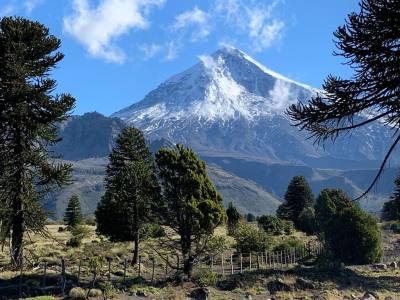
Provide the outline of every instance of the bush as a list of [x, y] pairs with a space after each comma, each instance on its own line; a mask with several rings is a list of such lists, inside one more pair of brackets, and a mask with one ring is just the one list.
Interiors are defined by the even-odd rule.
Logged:
[[244, 224], [239, 224], [237, 231], [235, 235], [236, 243], [236, 248], [239, 253], [264, 252], [263, 251], [267, 250], [270, 243], [270, 239], [266, 232], [259, 228], [250, 224]]
[[88, 296], [91, 297], [101, 297], [103, 294], [101, 290], [99, 289], [90, 289]]
[[196, 274], [195, 273], [194, 279], [199, 285], [203, 287], [208, 286], [216, 286], [218, 279], [218, 274], [214, 272], [208, 271], [204, 272], [200, 272]]
[[266, 233], [274, 235], [291, 234], [294, 230], [293, 222], [281, 219], [277, 217], [269, 215], [264, 215], [258, 218], [258, 223], [259, 227], [263, 229]]
[[67, 241], [66, 245], [69, 247], [76, 248], [80, 247], [82, 244], [82, 238], [76, 236], [72, 236], [74, 237], [71, 237], [69, 241]]
[[287, 251], [293, 249], [304, 250], [304, 243], [300, 240], [296, 238], [292, 237], [288, 239], [275, 246], [273, 249], [273, 251]]
[[395, 223], [391, 223], [389, 228], [392, 232], [393, 230], [393, 233], [399, 234], [400, 232], [400, 222], [393, 222]]
[[65, 227], [61, 226], [59, 226], [58, 231], [59, 232], [64, 232], [66, 230]]
[[72, 299], [86, 299], [86, 291], [82, 288], [79, 287], [75, 287], [71, 289], [69, 293], [69, 297]]
[[298, 218], [298, 229], [308, 234], [314, 234], [316, 231], [317, 226], [316, 222], [315, 213], [315, 209], [311, 207], [306, 207], [300, 214]]
[[96, 226], [96, 221], [94, 217], [89, 217], [85, 219], [84, 222], [86, 225], [92, 226]]
[[107, 281], [103, 282], [100, 285], [101, 291], [102, 289], [103, 297], [106, 299], [111, 298], [115, 295], [117, 291], [115, 287], [113, 286], [111, 282]]
[[164, 229], [161, 225], [155, 223], [152, 223], [144, 225], [143, 229], [143, 235], [148, 238], [158, 238], [165, 237], [166, 235], [166, 233]]
[[382, 253], [380, 246], [380, 234], [376, 219], [370, 215], [365, 213], [341, 190], [324, 189], [318, 198], [316, 206], [316, 216], [320, 230], [322, 231], [326, 246], [332, 253], [335, 259], [346, 264], [368, 264], [380, 261]]
[[208, 251], [209, 253], [216, 254], [221, 253], [229, 248], [228, 241], [225, 236], [212, 236], [209, 241], [207, 245]]

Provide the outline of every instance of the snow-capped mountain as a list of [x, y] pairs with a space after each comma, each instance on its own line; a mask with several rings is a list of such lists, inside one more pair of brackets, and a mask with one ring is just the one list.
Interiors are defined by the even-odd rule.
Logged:
[[203, 155], [237, 155], [277, 162], [287, 162], [328, 167], [332, 164], [336, 168], [340, 163], [349, 167], [353, 166], [347, 161], [379, 161], [385, 153], [391, 138], [391, 132], [378, 124], [363, 128], [353, 134], [351, 138], [341, 138], [333, 145], [328, 145], [325, 149], [316, 147], [311, 140], [307, 140], [307, 134], [292, 126], [285, 112], [289, 105], [298, 101], [306, 101], [319, 92], [315, 88], [296, 82], [268, 69], [237, 48], [224, 48], [209, 56], [200, 56], [200, 62], [187, 70], [169, 79], [152, 91], [142, 100], [112, 115], [143, 130], [150, 139], [164, 138], [190, 146]]

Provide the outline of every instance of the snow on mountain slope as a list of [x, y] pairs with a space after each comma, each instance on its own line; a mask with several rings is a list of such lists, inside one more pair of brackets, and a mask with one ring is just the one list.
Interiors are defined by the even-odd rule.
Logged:
[[305, 102], [319, 91], [316, 89], [289, 79], [268, 69], [238, 49], [224, 48], [209, 56], [200, 56], [200, 62], [187, 70], [170, 78], [148, 94], [144, 99], [112, 115], [144, 130], [148, 138], [166, 138], [174, 142], [179, 142], [190, 146], [200, 153], [215, 154], [225, 153], [255, 157], [261, 157], [266, 160], [307, 164], [310, 160], [330, 157], [348, 160], [381, 160], [391, 138], [390, 132], [378, 124], [358, 130], [351, 139], [341, 138], [333, 145], [324, 149], [315, 147], [304, 132], [300, 132], [291, 125], [285, 111], [289, 105], [300, 100]]

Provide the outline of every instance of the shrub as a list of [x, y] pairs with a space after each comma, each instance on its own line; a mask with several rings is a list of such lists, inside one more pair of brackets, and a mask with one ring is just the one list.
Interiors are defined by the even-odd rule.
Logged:
[[214, 272], [208, 271], [204, 272], [200, 272], [196, 274], [195, 273], [194, 279], [199, 285], [203, 287], [208, 286], [216, 286], [218, 279], [218, 274]]
[[393, 230], [393, 233], [399, 234], [400, 232], [400, 222], [393, 222], [395, 223], [391, 223], [389, 228], [392, 232]]
[[236, 243], [236, 248], [238, 252], [242, 253], [261, 252], [265, 251], [270, 243], [270, 239], [264, 230], [260, 229], [254, 225], [244, 223], [239, 225], [237, 231], [235, 235]]
[[293, 249], [303, 250], [304, 248], [304, 243], [299, 239], [292, 237], [288, 239], [275, 246], [273, 250], [276, 251], [287, 251]]
[[103, 294], [101, 290], [99, 289], [90, 289], [89, 293], [88, 294], [89, 297], [101, 297]]
[[264, 215], [258, 218], [258, 223], [259, 227], [263, 229], [266, 233], [274, 235], [290, 234], [292, 233], [294, 229], [293, 222], [281, 219], [277, 217], [269, 215]]
[[59, 226], [58, 231], [59, 232], [64, 232], [66, 230], [65, 227], [61, 226]]
[[380, 246], [380, 234], [376, 219], [370, 215], [365, 213], [341, 190], [324, 189], [318, 198], [316, 206], [316, 216], [319, 227], [322, 232], [326, 245], [333, 254], [335, 259], [346, 264], [368, 264], [380, 261], [382, 253]]
[[86, 225], [92, 226], [96, 226], [96, 221], [94, 217], [88, 217], [87, 219], [86, 217], [84, 221]]
[[225, 236], [214, 236], [210, 238], [210, 239], [207, 246], [209, 252], [215, 255], [215, 254], [220, 253], [229, 248], [228, 241]]
[[115, 287], [113, 286], [111, 282], [107, 281], [100, 283], [100, 287], [103, 294], [104, 299], [108, 299], [113, 297], [115, 295], [117, 291]]
[[317, 226], [316, 222], [315, 213], [315, 209], [311, 207], [306, 207], [300, 214], [298, 218], [298, 229], [308, 234], [314, 234], [316, 231]]
[[79, 237], [74, 236], [70, 238], [69, 241], [67, 241], [66, 245], [69, 247], [76, 248], [80, 247], [82, 244], [82, 239]]
[[143, 226], [143, 235], [148, 238], [158, 238], [165, 237], [166, 235], [165, 229], [160, 225], [155, 223], [151, 223]]
[[86, 299], [86, 292], [83, 288], [77, 287], [75, 287], [71, 289], [69, 293], [69, 297], [73, 299]]

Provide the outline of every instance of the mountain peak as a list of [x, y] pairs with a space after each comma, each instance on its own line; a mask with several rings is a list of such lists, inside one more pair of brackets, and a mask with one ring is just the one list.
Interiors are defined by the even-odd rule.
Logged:
[[113, 115], [132, 123], [143, 122], [154, 124], [158, 122], [174, 122], [186, 120], [200, 120], [210, 123], [218, 121], [226, 122], [237, 119], [252, 120], [264, 116], [282, 114], [289, 105], [300, 99], [306, 102], [316, 90], [309, 87], [295, 82], [266, 68], [241, 50], [231, 47], [225, 47], [209, 55], [199, 55], [200, 62], [187, 70], [172, 77], [163, 83], [156, 89], [151, 92], [141, 101]]

